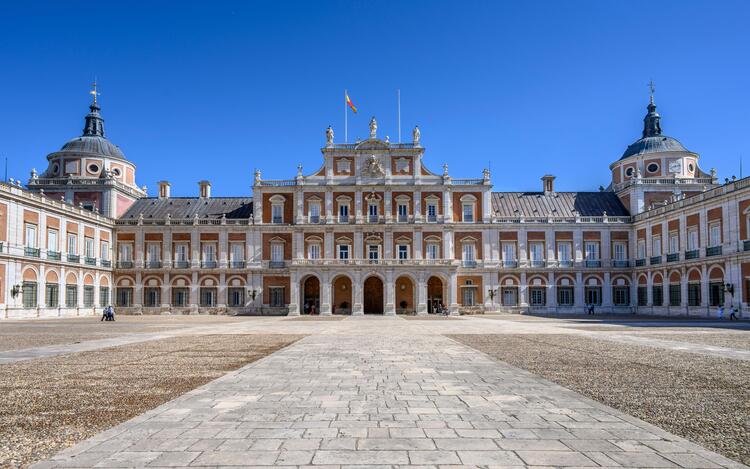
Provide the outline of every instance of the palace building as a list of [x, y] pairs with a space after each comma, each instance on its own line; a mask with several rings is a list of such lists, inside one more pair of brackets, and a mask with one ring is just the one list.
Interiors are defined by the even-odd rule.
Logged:
[[48, 168], [39, 175], [34, 170], [25, 188], [17, 181], [0, 184], [0, 319], [100, 314], [102, 307], [113, 303], [119, 313], [302, 314], [428, 314], [444, 308], [452, 314], [492, 312], [582, 312], [591, 304], [597, 312], [692, 316], [714, 316], [719, 306], [747, 309], [750, 296], [750, 179], [718, 181], [715, 171], [702, 171], [698, 155], [663, 133], [653, 97], [647, 107], [642, 136], [610, 165], [612, 178], [607, 188], [588, 192], [558, 192], [552, 175], [543, 176], [538, 190], [519, 192], [494, 191], [488, 170], [454, 177], [446, 164], [436, 171], [422, 145], [420, 128], [414, 128], [411, 143], [392, 143], [378, 137], [376, 118], [371, 119], [369, 138], [353, 143], [335, 143], [333, 128], [327, 128], [320, 169], [283, 180], [267, 180], [256, 170], [252, 195], [212, 198], [210, 182], [200, 181], [197, 197], [171, 197], [169, 181], [160, 181], [156, 198], [136, 185], [136, 166], [106, 136], [95, 92], [82, 134], [47, 156]]

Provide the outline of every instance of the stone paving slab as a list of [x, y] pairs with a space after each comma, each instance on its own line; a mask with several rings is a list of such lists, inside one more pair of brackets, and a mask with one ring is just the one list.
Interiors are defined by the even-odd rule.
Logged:
[[368, 335], [323, 334], [310, 336], [259, 361], [242, 368], [33, 466], [37, 468], [78, 467], [248, 467], [258, 466], [336, 468], [394, 467], [409, 466], [431, 468], [466, 467], [745, 467], [644, 422], [590, 400], [529, 373], [495, 361], [483, 354], [440, 335], [402, 335], [405, 320], [380, 320], [380, 333]]

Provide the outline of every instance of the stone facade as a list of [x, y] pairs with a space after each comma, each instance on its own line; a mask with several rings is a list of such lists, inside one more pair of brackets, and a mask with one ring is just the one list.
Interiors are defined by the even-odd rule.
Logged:
[[[161, 181], [157, 198], [137, 197], [123, 213], [93, 214], [15, 186], [0, 192], [0, 204], [15, 197], [19, 207], [3, 228], [15, 252], [2, 255], [4, 317], [31, 315], [9, 298], [11, 287], [23, 279], [27, 264], [42, 267], [48, 247], [41, 245], [38, 259], [26, 255], [19, 225], [25, 205], [42, 204], [43, 211], [65, 212], [84, 234], [88, 223], [95, 227], [97, 243], [109, 236], [117, 260], [113, 269], [99, 261], [91, 274], [95, 287], [114, 278], [113, 301], [120, 312], [147, 313], [286, 314], [429, 314], [443, 308], [452, 314], [496, 311], [583, 312], [591, 304], [600, 312], [703, 316], [715, 314], [720, 305], [747, 309], [750, 296], [750, 179], [718, 183], [714, 171], [705, 174], [698, 166], [699, 156], [662, 132], [653, 99], [644, 122], [644, 134], [611, 167], [613, 180], [607, 189], [590, 192], [556, 192], [552, 175], [542, 177], [541, 190], [533, 192], [493, 192], [489, 170], [474, 178], [454, 178], [445, 165], [439, 173], [429, 169], [418, 131], [412, 143], [394, 143], [377, 138], [377, 124], [366, 141], [334, 143], [332, 130], [322, 151], [322, 167], [306, 175], [299, 166], [296, 177], [286, 180], [266, 180], [256, 170], [252, 197], [211, 197], [210, 183], [201, 180], [198, 198], [171, 197], [169, 182]], [[136, 195], [135, 174], [118, 195]], [[40, 192], [48, 189], [32, 173], [29, 189]], [[82, 174], [69, 175], [82, 185]], [[76, 277], [80, 283], [87, 274], [81, 270]], [[45, 302], [39, 291], [38, 305]]]

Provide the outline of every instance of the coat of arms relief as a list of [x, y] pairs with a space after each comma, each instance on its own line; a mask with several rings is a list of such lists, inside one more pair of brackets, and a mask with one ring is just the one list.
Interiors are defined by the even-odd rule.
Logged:
[[364, 177], [377, 178], [381, 178], [385, 176], [385, 171], [382, 162], [374, 155], [370, 155], [363, 164], [361, 171], [361, 175]]

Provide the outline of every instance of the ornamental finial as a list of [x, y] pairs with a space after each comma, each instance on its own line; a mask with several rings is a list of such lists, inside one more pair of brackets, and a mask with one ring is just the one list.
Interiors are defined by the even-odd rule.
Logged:
[[654, 103], [654, 99], [655, 85], [653, 81], [654, 80], [650, 80], [648, 84], [648, 85], [650, 92], [650, 103], [652, 104]]
[[88, 92], [93, 96], [93, 104], [97, 104], [97, 96], [101, 94], [97, 91], [97, 83], [96, 76], [94, 82], [90, 85], [92, 86], [92, 90]]

